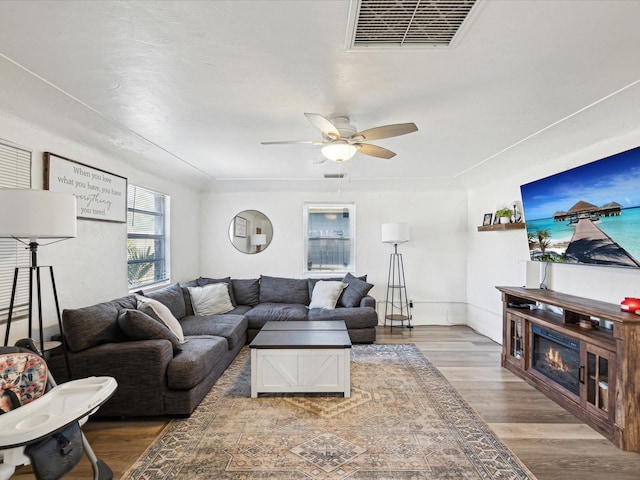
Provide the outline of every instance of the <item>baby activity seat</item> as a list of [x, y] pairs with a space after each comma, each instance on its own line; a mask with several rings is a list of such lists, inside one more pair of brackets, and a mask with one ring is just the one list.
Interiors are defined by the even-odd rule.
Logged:
[[8, 480], [13, 474], [17, 466], [31, 464], [36, 480], [52, 480], [60, 478], [77, 464], [84, 453], [91, 462], [95, 480], [110, 480], [113, 476], [111, 469], [96, 457], [80, 427], [116, 391], [117, 383], [113, 377], [92, 377], [80, 379], [57, 385], [47, 368], [46, 362], [33, 342], [27, 339], [17, 342], [15, 347], [0, 347], [0, 480]]

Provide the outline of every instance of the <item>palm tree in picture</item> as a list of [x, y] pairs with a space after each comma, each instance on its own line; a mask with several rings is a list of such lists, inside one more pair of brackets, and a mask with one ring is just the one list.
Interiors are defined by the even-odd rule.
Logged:
[[151, 252], [151, 246], [144, 248], [134, 247], [136, 246], [130, 244], [127, 246], [128, 262], [128, 283], [130, 287], [142, 284], [141, 280], [149, 273], [153, 266], [153, 256]]
[[544, 229], [540, 229], [542, 230], [537, 230], [536, 234], [541, 252], [541, 259], [545, 260], [547, 259], [546, 248], [550, 245], [551, 241], [550, 239], [551, 235], [548, 230]]

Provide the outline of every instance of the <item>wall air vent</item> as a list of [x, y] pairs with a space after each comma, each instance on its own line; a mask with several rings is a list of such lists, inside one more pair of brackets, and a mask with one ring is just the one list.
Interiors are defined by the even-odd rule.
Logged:
[[353, 0], [350, 13], [347, 50], [386, 49], [404, 47], [430, 47], [450, 47], [455, 38], [460, 37], [460, 31], [463, 24], [468, 24], [468, 18], [477, 0]]
[[332, 174], [324, 174], [324, 178], [327, 179], [340, 179], [345, 178], [346, 175], [343, 173], [336, 173]]

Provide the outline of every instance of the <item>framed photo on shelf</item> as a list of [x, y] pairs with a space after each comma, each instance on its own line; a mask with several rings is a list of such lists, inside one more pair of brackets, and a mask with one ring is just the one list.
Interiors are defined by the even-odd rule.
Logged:
[[483, 222], [483, 226], [486, 226], [491, 225], [492, 221], [493, 214], [491, 213], [485, 213], [484, 216]]
[[236, 237], [245, 238], [247, 235], [247, 221], [244, 217], [236, 216], [234, 218], [234, 236]]

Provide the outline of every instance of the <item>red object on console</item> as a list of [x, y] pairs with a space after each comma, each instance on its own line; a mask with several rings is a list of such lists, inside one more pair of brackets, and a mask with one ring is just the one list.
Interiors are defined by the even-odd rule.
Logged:
[[621, 303], [621, 310], [631, 312], [635, 312], [636, 314], [639, 309], [640, 311], [640, 298], [629, 297], [625, 297], [625, 298]]

